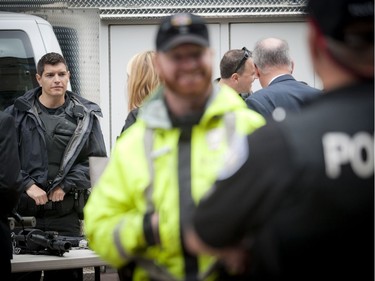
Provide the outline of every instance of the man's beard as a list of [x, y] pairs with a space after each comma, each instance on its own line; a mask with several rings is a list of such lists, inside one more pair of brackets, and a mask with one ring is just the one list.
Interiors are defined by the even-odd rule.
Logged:
[[203, 75], [205, 76], [201, 79], [204, 80], [198, 83], [200, 84], [192, 88], [188, 86], [189, 87], [184, 87], [179, 84], [175, 79], [164, 79], [164, 83], [166, 87], [167, 88], [175, 95], [180, 97], [189, 99], [190, 98], [199, 97], [206, 94], [210, 87], [211, 82], [212, 72], [210, 71], [205, 71]]

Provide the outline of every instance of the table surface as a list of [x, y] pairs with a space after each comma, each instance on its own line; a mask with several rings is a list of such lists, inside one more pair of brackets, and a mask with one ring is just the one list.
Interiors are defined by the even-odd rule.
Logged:
[[92, 250], [86, 249], [74, 249], [67, 252], [61, 257], [60, 256], [44, 255], [32, 255], [28, 254], [16, 255], [14, 254], [11, 262], [12, 266], [12, 272], [23, 272], [44, 270], [67, 269], [72, 268], [95, 267], [105, 265], [107, 264], [99, 258]]

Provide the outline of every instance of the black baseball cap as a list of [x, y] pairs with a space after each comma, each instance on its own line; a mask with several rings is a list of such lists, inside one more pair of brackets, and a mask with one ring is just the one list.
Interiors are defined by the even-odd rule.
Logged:
[[[374, 39], [374, 0], [309, 0], [307, 7], [309, 15], [315, 23], [323, 35], [345, 43], [349, 43], [354, 40], [359, 40], [371, 43]], [[367, 27], [372, 25], [372, 28], [368, 28], [360, 32], [352, 32], [351, 26], [352, 27], [359, 24], [366, 24]]]
[[205, 20], [201, 17], [193, 14], [187, 13], [180, 13], [169, 16], [162, 20], [157, 33], [156, 42], [156, 49], [159, 51], [165, 52], [172, 49], [177, 46], [186, 43], [196, 44], [202, 46], [209, 47], [209, 36], [208, 31]]

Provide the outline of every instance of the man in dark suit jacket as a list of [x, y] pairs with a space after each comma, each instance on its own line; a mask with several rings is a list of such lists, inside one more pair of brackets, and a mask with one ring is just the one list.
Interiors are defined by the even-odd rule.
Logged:
[[0, 112], [0, 149], [1, 153], [0, 162], [0, 271], [3, 280], [10, 280], [11, 272], [11, 267], [12, 249], [11, 238], [8, 220], [8, 217], [15, 206], [17, 204], [19, 192], [19, 181], [17, 181], [20, 170], [20, 165], [18, 155], [18, 150], [15, 126], [13, 118], [9, 115], [1, 111]]
[[284, 40], [276, 38], [268, 38], [260, 40], [256, 44], [253, 53], [253, 60], [256, 66], [256, 70], [262, 89], [255, 92], [250, 96], [246, 100], [248, 107], [260, 113], [265, 117], [270, 117], [276, 108], [282, 108], [289, 111], [299, 112], [302, 105], [320, 94], [320, 90], [310, 87], [305, 82], [296, 81], [292, 75], [294, 65], [289, 55], [289, 48], [288, 43]]

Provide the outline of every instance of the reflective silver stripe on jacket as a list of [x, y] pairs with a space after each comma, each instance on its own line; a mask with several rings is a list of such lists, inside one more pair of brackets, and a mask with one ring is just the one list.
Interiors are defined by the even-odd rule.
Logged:
[[[145, 154], [150, 178], [149, 183], [145, 190], [145, 194], [147, 206], [147, 213], [153, 213], [155, 208], [152, 201], [152, 197], [154, 186], [154, 177], [155, 173], [154, 168], [154, 159], [171, 151], [171, 148], [165, 147], [155, 151], [153, 150], [154, 136], [154, 130], [148, 127], [145, 132], [144, 141]], [[152, 261], [138, 256], [134, 256], [130, 259], [133, 260], [148, 273], [151, 278], [162, 281], [173, 281], [177, 280], [164, 268]], [[228, 146], [230, 146], [232, 140], [236, 133], [236, 115], [232, 112], [224, 114], [224, 125], [226, 133], [226, 138]], [[117, 249], [123, 259], [129, 259], [128, 255], [124, 250], [123, 246], [121, 245], [120, 232], [124, 222], [121, 221], [116, 228], [114, 233], [115, 243]], [[200, 273], [197, 280], [203, 280], [209, 276], [216, 268], [217, 264], [215, 263], [209, 267], [206, 272]]]

